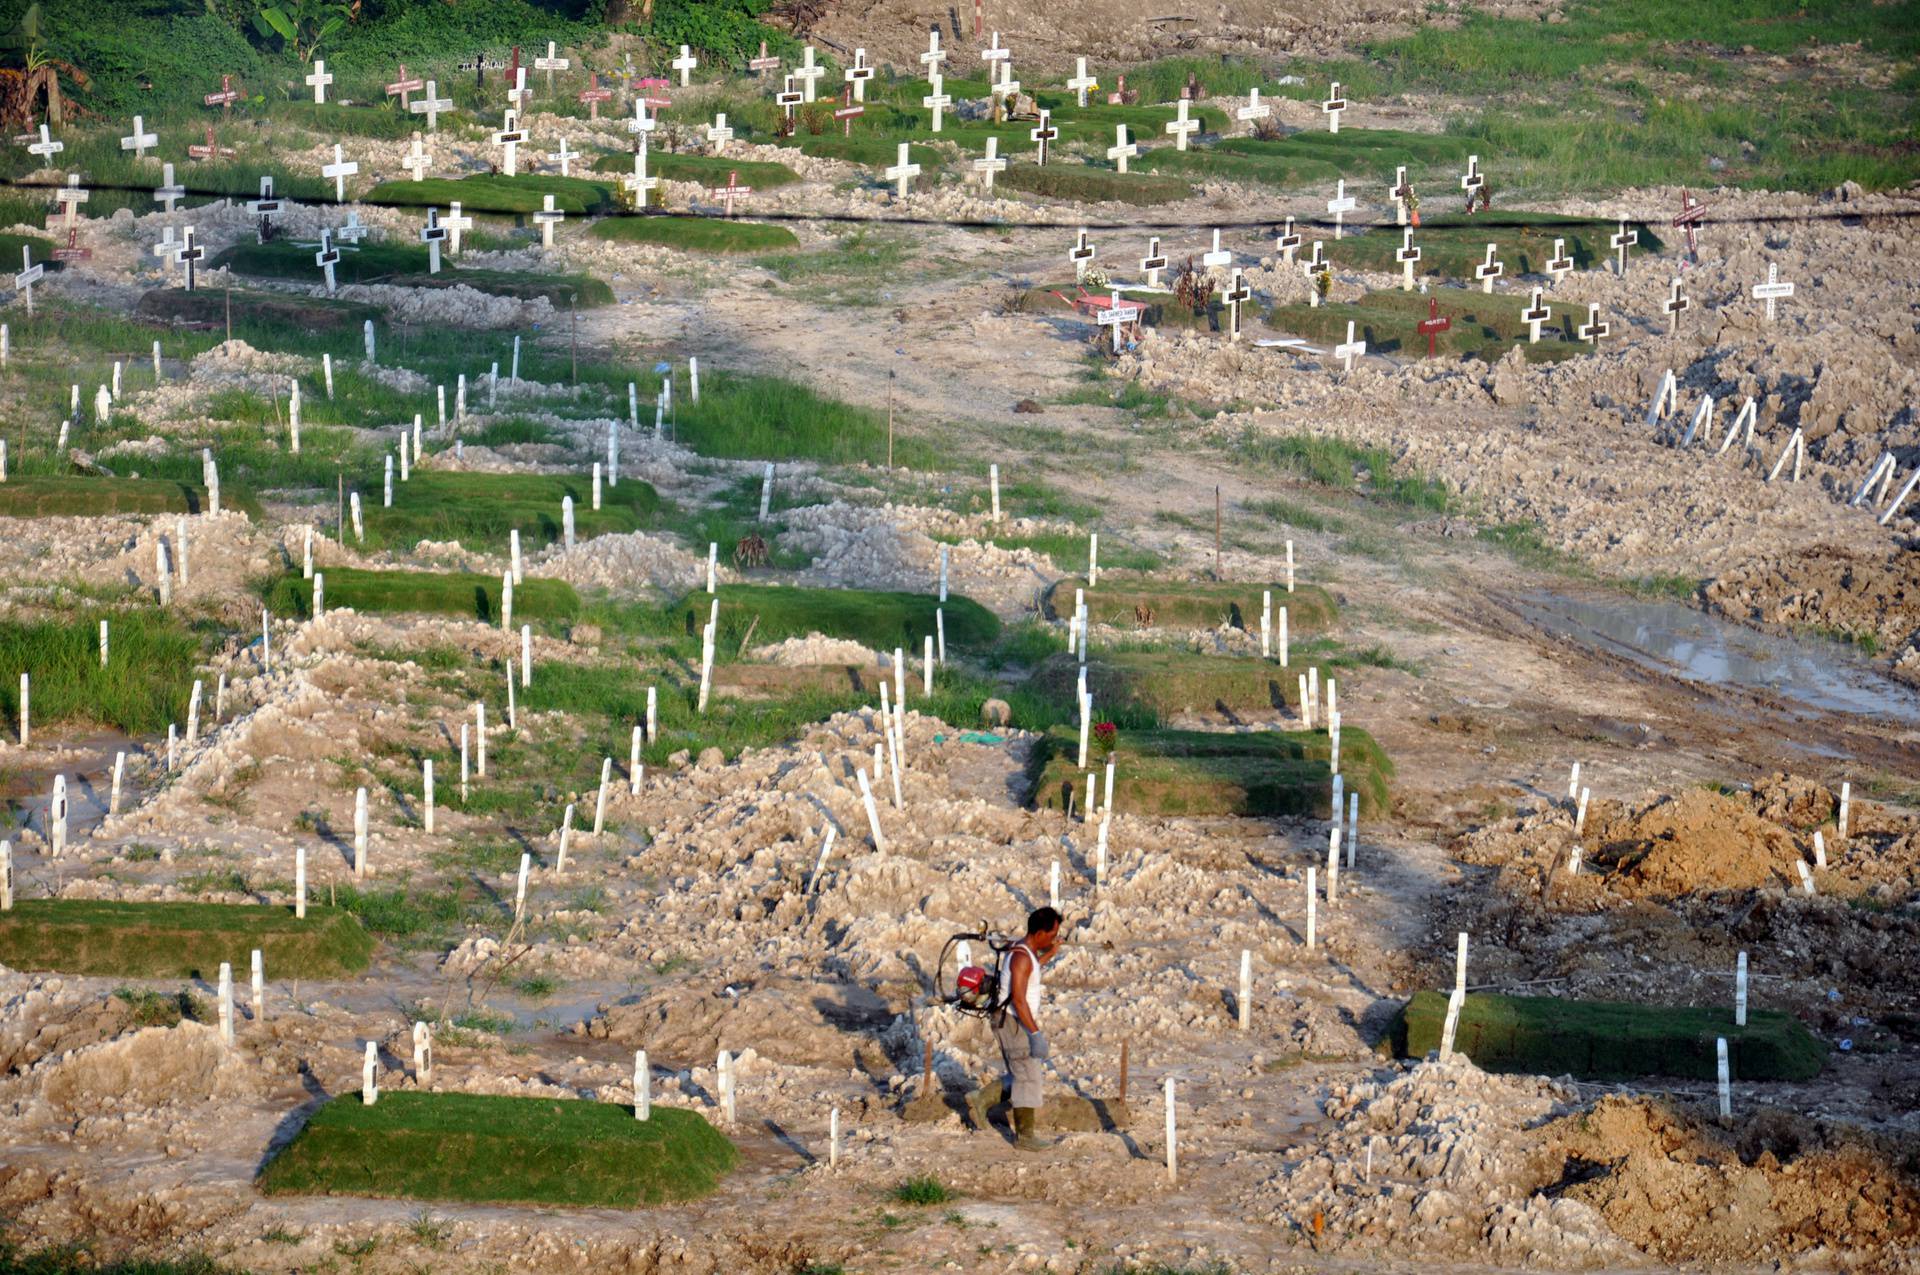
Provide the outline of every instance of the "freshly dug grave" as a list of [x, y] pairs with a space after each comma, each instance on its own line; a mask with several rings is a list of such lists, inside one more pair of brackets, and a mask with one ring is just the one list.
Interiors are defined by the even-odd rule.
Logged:
[[57, 970], [71, 974], [214, 978], [223, 962], [245, 972], [253, 949], [260, 949], [270, 978], [335, 978], [367, 968], [375, 943], [353, 915], [311, 905], [307, 920], [296, 919], [290, 907], [196, 903], [140, 903], [75, 899], [25, 899], [0, 916], [0, 964], [27, 970]]
[[600, 1014], [578, 1028], [588, 1035], [647, 1050], [653, 1060], [710, 1065], [721, 1048], [739, 1050], [749, 1045], [774, 1062], [841, 1069], [861, 1068], [876, 1076], [890, 1073], [894, 1067], [878, 1035], [893, 1023], [894, 1015], [883, 998], [857, 985], [825, 980], [766, 978], [709, 985], [684, 985], [658, 991], [633, 1003], [602, 1007]]

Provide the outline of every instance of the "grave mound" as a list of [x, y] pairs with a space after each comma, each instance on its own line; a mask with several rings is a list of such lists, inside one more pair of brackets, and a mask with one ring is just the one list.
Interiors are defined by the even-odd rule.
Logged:
[[[854, 641], [884, 653], [903, 647], [909, 659], [919, 658], [925, 637], [936, 632], [936, 610], [943, 610], [948, 647], [985, 648], [999, 636], [1000, 622], [990, 611], [969, 599], [952, 593], [943, 607], [936, 596], [897, 592], [739, 584], [719, 586], [717, 595], [720, 602], [718, 647], [737, 650], [751, 629], [754, 643], [772, 643], [815, 633]], [[708, 619], [711, 596], [697, 589], [665, 608], [668, 616], [678, 616], [687, 634], [697, 637]]]
[[[1331, 742], [1325, 730], [1309, 732], [1260, 731], [1247, 733], [1120, 729], [1111, 755], [1117, 759], [1114, 792], [1115, 808], [1129, 814], [1189, 816], [1278, 816], [1331, 817]], [[1034, 751], [1035, 803], [1053, 809], [1078, 808], [1084, 797], [1086, 772], [1078, 766], [1078, 729], [1059, 725], [1048, 732]], [[1370, 734], [1347, 725], [1341, 732], [1341, 769], [1347, 791], [1360, 793], [1362, 811], [1370, 816], [1386, 810], [1393, 765]], [[1107, 757], [1096, 749], [1089, 752], [1089, 769], [1102, 771]]]
[[427, 470], [414, 473], [408, 483], [395, 482], [393, 507], [381, 507], [377, 483], [363, 497], [364, 547], [410, 550], [421, 540], [460, 542], [468, 550], [502, 552], [508, 548], [511, 530], [519, 529], [524, 552], [564, 540], [564, 500], [572, 499], [577, 542], [608, 532], [633, 532], [654, 526], [663, 503], [652, 485], [630, 478], [602, 488], [601, 509], [593, 509], [589, 476], [528, 473], [485, 473]]
[[799, 241], [792, 231], [783, 226], [702, 216], [637, 214], [602, 220], [594, 224], [592, 232], [598, 238], [614, 242], [645, 243], [691, 251], [726, 253], [752, 253], [797, 247]]
[[[334, 268], [337, 281], [342, 284], [382, 284], [403, 287], [441, 289], [465, 286], [487, 294], [526, 300], [545, 298], [560, 308], [575, 302], [586, 308], [611, 304], [615, 298], [609, 284], [586, 274], [562, 275], [469, 269], [444, 264], [440, 273], [431, 275], [428, 249], [404, 244], [365, 244], [343, 250]], [[241, 275], [316, 283], [322, 280], [311, 248], [286, 241], [276, 241], [264, 244], [241, 243], [224, 250], [209, 263], [212, 268], [226, 268]]]
[[1356, 302], [1313, 306], [1303, 303], [1275, 307], [1267, 315], [1268, 323], [1279, 330], [1331, 345], [1346, 340], [1346, 324], [1353, 322], [1356, 336], [1366, 342], [1368, 352], [1425, 358], [1429, 343], [1416, 326], [1432, 313], [1430, 302], [1438, 302], [1438, 315], [1451, 321], [1449, 328], [1435, 335], [1434, 354], [1473, 357], [1491, 364], [1516, 347], [1529, 362], [1555, 362], [1592, 351], [1592, 345], [1574, 340], [1576, 328], [1586, 322], [1586, 308], [1543, 298], [1552, 315], [1536, 344], [1528, 341], [1529, 329], [1520, 316], [1529, 308], [1530, 296], [1522, 293], [1484, 293], [1466, 288], [1436, 287], [1425, 294], [1394, 289], [1371, 291]]
[[1278, 609], [1287, 608], [1291, 638], [1330, 628], [1338, 612], [1332, 596], [1318, 586], [1300, 585], [1290, 595], [1283, 585], [1193, 582], [1126, 576], [1112, 576], [1102, 573], [1107, 583], [1091, 590], [1083, 578], [1064, 578], [1050, 588], [1042, 604], [1047, 618], [1063, 622], [1073, 614], [1076, 590], [1086, 590], [1089, 619], [1095, 624], [1123, 628], [1176, 628], [1210, 630], [1225, 624], [1257, 635], [1259, 629], [1263, 591], [1271, 589], [1275, 611], [1273, 641], [1278, 644]]
[[738, 1150], [697, 1111], [655, 1105], [644, 1122], [625, 1103], [396, 1090], [367, 1106], [358, 1092], [338, 1096], [316, 1110], [290, 1142], [263, 1167], [256, 1184], [267, 1194], [349, 1195], [441, 1201], [530, 1203], [582, 1207], [628, 1208], [695, 1199], [712, 1192], [737, 1163]]
[[[1465, 998], [1456, 1029], [1455, 1046], [1485, 1070], [1612, 1081], [1662, 1075], [1714, 1082], [1717, 1078], [1717, 1038], [1727, 1039], [1732, 1077], [1739, 1081], [1781, 1080], [1806, 1081], [1820, 1073], [1828, 1048], [1791, 1014], [1751, 1009], [1746, 1027], [1737, 1027], [1728, 1007], [1677, 1007], [1473, 993]], [[1398, 1058], [1420, 1058], [1439, 1047], [1449, 998], [1440, 992], [1421, 991], [1401, 1008], [1382, 1043]]]
[[21, 900], [0, 918], [0, 964], [23, 970], [52, 970], [70, 974], [214, 978], [223, 961], [244, 972], [249, 966], [251, 950], [260, 949], [270, 978], [336, 978], [367, 969], [375, 943], [354, 915], [311, 905], [306, 920], [296, 918], [291, 907], [183, 902], [152, 903], [73, 899]]
[[[1502, 209], [1492, 216], [1449, 213], [1422, 216], [1421, 225], [1413, 228], [1413, 242], [1423, 253], [1415, 268], [1416, 276], [1437, 275], [1453, 280], [1472, 281], [1489, 242], [1497, 244], [1507, 280], [1544, 273], [1556, 239], [1564, 240], [1564, 249], [1577, 271], [1599, 269], [1614, 258], [1610, 240], [1619, 223], [1590, 217]], [[1327, 255], [1336, 265], [1397, 274], [1401, 268], [1394, 255], [1402, 245], [1401, 228], [1388, 221], [1350, 233], [1339, 242], [1327, 241]], [[1638, 243], [1627, 250], [1629, 259], [1662, 249], [1664, 245], [1649, 224], [1629, 221], [1628, 228], [1639, 233]]]
[[190, 292], [176, 288], [161, 288], [144, 293], [134, 312], [140, 319], [206, 330], [223, 330], [229, 321], [251, 327], [279, 328], [307, 336], [360, 331], [369, 319], [379, 328], [385, 324], [378, 306], [322, 297], [284, 295], [240, 289], [229, 291], [203, 288]]
[[[1114, 1132], [1128, 1129], [1132, 1119], [1129, 1103], [1119, 1098], [1095, 1098], [1072, 1093], [1046, 1092], [1036, 1118], [1037, 1128], [1059, 1132]], [[996, 1078], [985, 1081], [979, 1091], [973, 1094], [945, 1090], [920, 1096], [902, 1105], [901, 1116], [907, 1123], [932, 1123], [944, 1120], [951, 1114], [960, 1116], [971, 1124], [983, 1114], [990, 1123], [996, 1113], [1005, 1121], [1008, 1115], [1008, 1097], [1003, 1079]]]
[[[210, 509], [208, 489], [196, 484], [171, 480], [70, 475], [14, 476], [0, 486], [0, 517], [96, 517], [123, 514], [201, 514]], [[224, 483], [221, 490], [222, 510], [235, 509], [255, 519], [265, 516], [257, 500], [245, 490]]]
[[484, 173], [460, 178], [431, 178], [420, 181], [401, 180], [382, 182], [360, 200], [364, 203], [391, 206], [447, 208], [453, 201], [461, 201], [464, 214], [521, 216], [541, 210], [545, 195], [553, 195], [556, 208], [572, 216], [609, 212], [617, 205], [614, 183], [554, 175]]
[[[492, 575], [373, 570], [333, 567], [324, 570], [324, 603], [327, 608], [350, 608], [358, 612], [419, 612], [453, 615], [497, 624], [501, 617], [501, 579]], [[513, 615], [516, 620], [566, 620], [578, 615], [582, 604], [573, 587], [561, 581], [529, 578], [514, 587]], [[280, 576], [268, 594], [267, 605], [275, 614], [311, 617], [313, 584], [296, 572]]]
[[680, 986], [659, 990], [631, 1003], [606, 1006], [584, 1026], [587, 1035], [647, 1050], [655, 1060], [713, 1060], [720, 1048], [737, 1048], [746, 1041], [762, 1056], [783, 1064], [864, 1070], [877, 1077], [891, 1074], [893, 1065], [877, 1037], [895, 1018], [884, 999], [863, 987], [838, 981], [763, 978], [751, 981]]
[[1172, 202], [1191, 197], [1193, 187], [1177, 178], [1134, 172], [1123, 174], [1109, 169], [1080, 164], [1057, 163], [1044, 166], [1022, 163], [1012, 165], [999, 176], [998, 183], [1009, 188], [1049, 198], [1089, 203], [1120, 202], [1135, 205], [1148, 205]]
[[[1087, 665], [1087, 685], [1099, 715], [1143, 713], [1155, 721], [1194, 716], [1223, 717], [1233, 723], [1298, 713], [1295, 670], [1282, 668], [1276, 662], [1182, 652], [1101, 652], [1094, 654]], [[1030, 674], [1029, 688], [1056, 703], [1071, 705], [1077, 689], [1079, 664], [1075, 657], [1063, 651], [1047, 658]]]
[[[651, 151], [648, 160], [648, 174], [667, 181], [697, 183], [710, 187], [725, 187], [730, 175], [737, 174], [740, 185], [752, 187], [755, 192], [770, 190], [799, 181], [799, 175], [787, 165], [774, 161], [734, 159], [728, 156]], [[632, 172], [634, 156], [627, 152], [613, 152], [597, 158], [591, 167], [595, 172], [622, 175]]]

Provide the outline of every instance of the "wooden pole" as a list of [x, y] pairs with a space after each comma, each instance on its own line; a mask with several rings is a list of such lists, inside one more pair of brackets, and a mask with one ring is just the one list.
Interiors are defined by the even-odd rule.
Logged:
[[1130, 1048], [1130, 1042], [1123, 1041], [1121, 1047], [1119, 1093], [1119, 1101], [1125, 1104], [1127, 1097], [1129, 1076]]
[[570, 297], [570, 356], [571, 362], [570, 385], [577, 385], [577, 292]]
[[921, 1096], [925, 1097], [933, 1092], [933, 1043], [929, 1038], [924, 1044], [923, 1082], [921, 1088]]
[[1216, 579], [1220, 578], [1222, 505], [1221, 488], [1216, 484], [1216, 517], [1214, 563], [1214, 574]]

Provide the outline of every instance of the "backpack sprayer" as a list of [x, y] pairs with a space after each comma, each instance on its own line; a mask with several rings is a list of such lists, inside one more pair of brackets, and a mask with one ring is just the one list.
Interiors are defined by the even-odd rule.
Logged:
[[[992, 933], [983, 919], [977, 932], [954, 934], [944, 943], [936, 969], [936, 990], [941, 1003], [963, 1013], [985, 1018], [997, 1010], [1004, 999], [1000, 983], [1000, 958], [1021, 940]], [[973, 942], [983, 942], [995, 956], [990, 967], [971, 964], [968, 945]], [[956, 966], [953, 988], [949, 991], [946, 976], [950, 958]]]

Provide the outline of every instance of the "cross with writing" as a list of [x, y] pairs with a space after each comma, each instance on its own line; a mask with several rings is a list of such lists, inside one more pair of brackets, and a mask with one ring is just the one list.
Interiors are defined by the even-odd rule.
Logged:
[[1599, 313], [1599, 304], [1590, 302], [1587, 307], [1587, 321], [1576, 328], [1576, 336], [1579, 340], [1592, 342], [1597, 349], [1598, 340], [1611, 334], [1611, 322], [1601, 319]]
[[875, 71], [867, 62], [864, 48], [856, 48], [853, 62], [844, 72], [843, 78], [853, 88], [853, 100], [864, 101], [864, 84], [873, 78]]
[[649, 111], [647, 100], [642, 98], [634, 100], [634, 117], [626, 121], [626, 129], [631, 133], [642, 135], [655, 131], [658, 125], [657, 117]]
[[1423, 251], [1412, 243], [1412, 227], [1403, 227], [1403, 242], [1400, 248], [1396, 250], [1395, 259], [1403, 266], [1403, 275], [1402, 290], [1411, 291], [1414, 287], [1414, 266], [1421, 258]]
[[213, 126], [206, 125], [203, 143], [188, 145], [188, 155], [192, 159], [205, 161], [234, 156], [233, 148], [218, 145]]
[[1116, 144], [1106, 150], [1106, 156], [1115, 162], [1118, 173], [1128, 173], [1128, 159], [1138, 155], [1139, 151], [1137, 143], [1130, 141], [1126, 124], [1115, 124]]
[[206, 106], [221, 106], [224, 116], [230, 112], [231, 104], [239, 98], [241, 94], [233, 87], [231, 74], [223, 74], [221, 78], [222, 88], [217, 92], [205, 95], [203, 101]]
[[1389, 192], [1396, 204], [1397, 223], [1404, 227], [1407, 223], [1410, 205], [1413, 197], [1413, 190], [1407, 178], [1405, 166], [1397, 166], [1394, 185]]
[[716, 113], [715, 122], [705, 128], [707, 139], [716, 155], [723, 153], [727, 143], [734, 137], [734, 130], [728, 126], [726, 113]]
[[428, 209], [426, 226], [419, 232], [419, 238], [427, 246], [429, 253], [429, 274], [438, 274], [441, 268], [441, 246], [448, 236], [447, 228], [440, 223], [437, 207]]
[[175, 204], [186, 195], [184, 186], [176, 184], [174, 165], [170, 163], [163, 163], [163, 184], [155, 190], [154, 200], [163, 205], [163, 211], [170, 213], [175, 211]]
[[67, 240], [65, 247], [55, 249], [52, 254], [53, 259], [61, 261], [84, 260], [92, 256], [91, 250], [78, 246], [77, 239], [79, 206], [89, 200], [90, 192], [79, 187], [79, 173], [69, 174], [68, 183], [56, 192], [56, 198], [62, 206], [62, 218]]
[[1140, 269], [1144, 272], [1147, 288], [1158, 290], [1160, 286], [1159, 275], [1168, 267], [1168, 260], [1161, 249], [1161, 242], [1159, 236], [1151, 236], [1147, 255], [1139, 261]]
[[1776, 263], [1769, 263], [1767, 283], [1753, 285], [1752, 294], [1756, 299], [1764, 299], [1766, 304], [1766, 317], [1770, 322], [1776, 318], [1776, 304], [1780, 300], [1792, 297], [1795, 291], [1795, 284], [1791, 282], [1781, 282], [1778, 278], [1778, 267]]
[[795, 75], [787, 74], [784, 78], [784, 87], [774, 96], [775, 103], [783, 110], [785, 118], [790, 124], [794, 117], [795, 108], [804, 100], [804, 96], [796, 87]]
[[1429, 316], [1416, 325], [1419, 333], [1426, 336], [1429, 344], [1428, 358], [1435, 357], [1436, 345], [1438, 335], [1450, 329], [1452, 322], [1450, 317], [1440, 315], [1437, 298], [1429, 298]]
[[197, 279], [197, 265], [206, 255], [205, 246], [197, 244], [195, 227], [190, 226], [185, 229], [183, 246], [176, 254], [176, 259], [185, 266], [185, 291], [191, 292], [195, 290]]
[[249, 214], [260, 218], [259, 241], [264, 243], [271, 232], [271, 216], [281, 211], [283, 203], [275, 196], [273, 176], [264, 173], [260, 178], [258, 198], [249, 202], [247, 209]]
[[425, 114], [429, 132], [437, 131], [437, 118], [439, 113], [450, 113], [456, 109], [452, 98], [441, 98], [437, 96], [437, 82], [428, 79], [425, 89], [425, 95], [421, 100], [411, 103], [407, 108], [410, 112]]
[[1221, 246], [1221, 230], [1213, 229], [1211, 250], [1203, 254], [1201, 258], [1202, 265], [1210, 269], [1216, 267], [1226, 267], [1232, 264], [1232, 253]]
[[1069, 259], [1075, 269], [1076, 281], [1084, 278], [1087, 265], [1096, 257], [1096, 249], [1091, 243], [1086, 228], [1080, 228], [1077, 233], [1075, 244], [1069, 251]]
[[1609, 244], [1616, 251], [1617, 274], [1624, 279], [1627, 269], [1626, 259], [1628, 249], [1637, 244], [1638, 236], [1637, 229], [1629, 229], [1625, 220], [1621, 219], [1618, 224], [1618, 231], [1610, 237]]
[[814, 45], [806, 45], [803, 50], [803, 61], [794, 73], [794, 77], [802, 82], [805, 101], [810, 103], [816, 100], [817, 88], [817, 81], [826, 74], [826, 68], [816, 65], [815, 58], [816, 54]]
[[699, 60], [690, 53], [689, 46], [682, 44], [679, 48], [678, 56], [671, 61], [670, 66], [680, 74], [680, 83], [683, 88], [690, 86], [690, 78], [692, 70], [696, 68]]
[[566, 217], [565, 211], [556, 207], [554, 194], [548, 193], [543, 195], [542, 208], [533, 213], [533, 219], [540, 228], [543, 249], [551, 250], [554, 245], [554, 234], [557, 227]]
[[1546, 270], [1550, 277], [1550, 281], [1555, 285], [1574, 268], [1573, 259], [1565, 252], [1564, 238], [1555, 238], [1553, 254], [1546, 264]]
[[517, 112], [524, 112], [530, 102], [532, 92], [526, 85], [527, 68], [516, 66], [509, 72], [512, 85], [508, 90], [507, 97], [511, 108]]
[[176, 237], [175, 228], [170, 224], [164, 228], [163, 237], [150, 250], [151, 254], [168, 264], [172, 264], [181, 245]]
[[346, 177], [358, 174], [359, 166], [356, 161], [344, 161], [343, 156], [343, 146], [337, 143], [333, 146], [334, 160], [332, 164], [323, 166], [321, 170], [322, 175], [334, 180], [336, 188], [336, 203], [344, 202], [344, 184]]
[[1493, 290], [1494, 280], [1502, 275], [1504, 268], [1502, 263], [1496, 259], [1496, 244], [1490, 243], [1486, 247], [1485, 257], [1482, 263], [1475, 267], [1475, 278], [1482, 282], [1484, 293], [1490, 294]]
[[1249, 103], [1246, 107], [1238, 108], [1235, 112], [1236, 118], [1248, 123], [1252, 132], [1257, 126], [1256, 121], [1264, 120], [1271, 117], [1273, 109], [1271, 105], [1262, 102], [1257, 85], [1250, 90]]
[[648, 175], [647, 166], [649, 146], [646, 134], [641, 134], [634, 156], [633, 173], [623, 179], [623, 185], [631, 194], [636, 208], [643, 208], [650, 202], [648, 197], [651, 191], [660, 186], [660, 178]]
[[1200, 128], [1200, 122], [1189, 118], [1189, 100], [1183, 97], [1176, 102], [1176, 119], [1165, 124], [1164, 131], [1175, 137], [1176, 150], [1186, 151], [1189, 136]]
[[942, 47], [940, 29], [937, 25], [929, 28], [929, 42], [927, 51], [919, 55], [919, 60], [927, 67], [929, 76], [941, 73], [941, 65], [948, 60], [949, 53]]
[[1348, 106], [1347, 100], [1341, 95], [1339, 82], [1332, 82], [1329, 98], [1321, 103], [1321, 108], [1328, 118], [1329, 132], [1338, 134], [1340, 126], [1340, 115]]
[[1095, 311], [1095, 324], [1109, 329], [1112, 334], [1112, 348], [1117, 355], [1122, 345], [1122, 331], [1128, 325], [1136, 321], [1140, 312], [1144, 307], [1139, 303], [1122, 300], [1116, 287], [1111, 292], [1109, 306]]
[[411, 110], [410, 93], [425, 88], [425, 82], [416, 76], [410, 76], [404, 63], [399, 63], [397, 79], [385, 85], [384, 92], [387, 97], [399, 96], [403, 110]]
[[566, 139], [563, 135], [559, 142], [559, 147], [557, 151], [548, 153], [546, 157], [549, 162], [558, 164], [562, 177], [570, 177], [570, 165], [572, 160], [577, 157], [577, 153], [570, 150]]
[[923, 106], [931, 111], [931, 132], [938, 133], [942, 131], [942, 120], [944, 108], [951, 104], [952, 97], [944, 92], [944, 78], [939, 72], [935, 70], [930, 77], [930, 93], [923, 97]]
[[1336, 197], [1327, 202], [1328, 211], [1335, 217], [1335, 239], [1340, 240], [1343, 236], [1345, 212], [1354, 210], [1357, 206], [1355, 198], [1347, 195], [1344, 188], [1344, 179], [1340, 179], [1337, 183]]
[[898, 145], [898, 157], [897, 164], [883, 171], [886, 179], [897, 183], [897, 192], [899, 199], [907, 196], [912, 178], [920, 174], [922, 170], [922, 165], [909, 162], [909, 144], [901, 141]]
[[1698, 263], [1696, 234], [1708, 206], [1692, 197], [1689, 191], [1682, 189], [1680, 212], [1672, 219], [1672, 225], [1683, 230], [1687, 256]]
[[1076, 93], [1077, 105], [1083, 109], [1087, 107], [1089, 90], [1097, 87], [1097, 79], [1088, 73], [1086, 57], [1076, 57], [1076, 75], [1066, 80], [1064, 85], [1067, 89]]
[[1355, 357], [1364, 356], [1368, 345], [1364, 339], [1356, 339], [1355, 330], [1357, 325], [1350, 319], [1347, 324], [1347, 336], [1346, 341], [1334, 347], [1333, 354], [1342, 360], [1346, 373], [1352, 373]]
[[576, 100], [589, 108], [589, 121], [597, 121], [599, 108], [601, 103], [611, 100], [613, 94], [611, 90], [601, 86], [598, 73], [591, 74], [589, 87], [576, 94]]
[[760, 43], [758, 56], [749, 60], [748, 65], [758, 79], [762, 77], [766, 71], [777, 69], [780, 65], [781, 59], [777, 56], [768, 55], [767, 44], [763, 39]]
[[555, 72], [569, 70], [571, 64], [570, 59], [557, 56], [556, 42], [550, 40], [547, 45], [546, 55], [535, 59], [533, 64], [534, 68], [545, 72], [548, 93], [552, 94], [554, 87], [553, 81]]
[[517, 175], [517, 147], [526, 140], [526, 134], [519, 127], [517, 113], [510, 109], [504, 112], [502, 129], [492, 135], [493, 142], [503, 148], [503, 167], [506, 175], [510, 177]]
[[39, 141], [26, 147], [28, 152], [41, 158], [43, 169], [52, 167], [52, 156], [65, 150], [65, 143], [50, 138], [49, 127], [44, 123], [39, 125]]
[[461, 253], [462, 236], [464, 231], [472, 229], [475, 223], [472, 217], [463, 214], [461, 201], [452, 201], [448, 215], [441, 220], [449, 233], [449, 247], [452, 255], [457, 256]]
[[414, 182], [423, 181], [425, 170], [431, 165], [431, 158], [423, 145], [422, 135], [417, 130], [411, 134], [411, 146], [408, 154], [401, 165], [411, 172]]
[[1229, 288], [1221, 295], [1228, 308], [1229, 328], [1229, 341], [1236, 342], [1240, 339], [1242, 306], [1252, 295], [1251, 290], [1244, 280], [1242, 268], [1234, 267]]
[[1678, 316], [1691, 307], [1690, 299], [1684, 294], [1682, 280], [1676, 276], [1671, 282], [1667, 299], [1663, 304], [1663, 308], [1669, 316], [1670, 323], [1669, 336], [1677, 332]]
[[335, 231], [335, 238], [356, 245], [370, 228], [360, 223], [357, 210], [349, 210], [344, 224]]
[[1551, 319], [1551, 310], [1543, 303], [1543, 289], [1536, 287], [1532, 289], [1528, 307], [1520, 315], [1521, 320], [1528, 325], [1529, 333], [1529, 344], [1535, 344], [1539, 340], [1541, 326]]
[[1460, 179], [1460, 185], [1467, 196], [1467, 211], [1471, 213], [1475, 210], [1476, 196], [1486, 183], [1484, 177], [1479, 171], [1478, 155], [1470, 155], [1467, 169]]
[[1008, 160], [997, 156], [998, 135], [988, 134], [984, 157], [973, 161], [973, 168], [982, 174], [985, 189], [992, 191], [995, 174], [1008, 166]]
[[1293, 264], [1296, 251], [1302, 243], [1302, 235], [1297, 231], [1294, 216], [1287, 216], [1285, 221], [1283, 230], [1276, 239], [1276, 247], [1287, 264]]
[[31, 250], [29, 246], [22, 246], [23, 270], [15, 274], [14, 281], [15, 290], [24, 294], [27, 312], [31, 316], [33, 312], [33, 286], [43, 278], [45, 270], [44, 265], [37, 265], [31, 262]]
[[1012, 71], [1010, 59], [998, 63], [998, 79], [991, 87], [991, 94], [997, 96], [1005, 103], [1012, 99], [1019, 93], [1021, 86], [1020, 82], [1012, 78]]
[[335, 269], [341, 258], [340, 250], [334, 245], [332, 229], [323, 228], [321, 232], [320, 250], [315, 255], [315, 264], [322, 270], [328, 295], [333, 296], [336, 288]]
[[1030, 139], [1036, 142], [1038, 149], [1037, 161], [1040, 166], [1045, 166], [1048, 161], [1048, 144], [1059, 136], [1059, 130], [1051, 124], [1050, 111], [1046, 109], [1040, 109], [1038, 125], [1030, 131]]
[[313, 71], [305, 79], [305, 83], [312, 87], [315, 104], [324, 104], [326, 87], [334, 82], [334, 76], [327, 72], [324, 60], [316, 60], [313, 64]]
[[843, 122], [843, 132], [845, 137], [850, 137], [853, 120], [865, 113], [864, 104], [853, 101], [853, 87], [849, 85], [843, 89], [843, 104], [833, 112], [834, 118]]
[[737, 170], [730, 170], [727, 186], [712, 188], [710, 193], [723, 200], [724, 213], [726, 217], [731, 218], [735, 215], [735, 199], [752, 194], [753, 187], [739, 184]]

